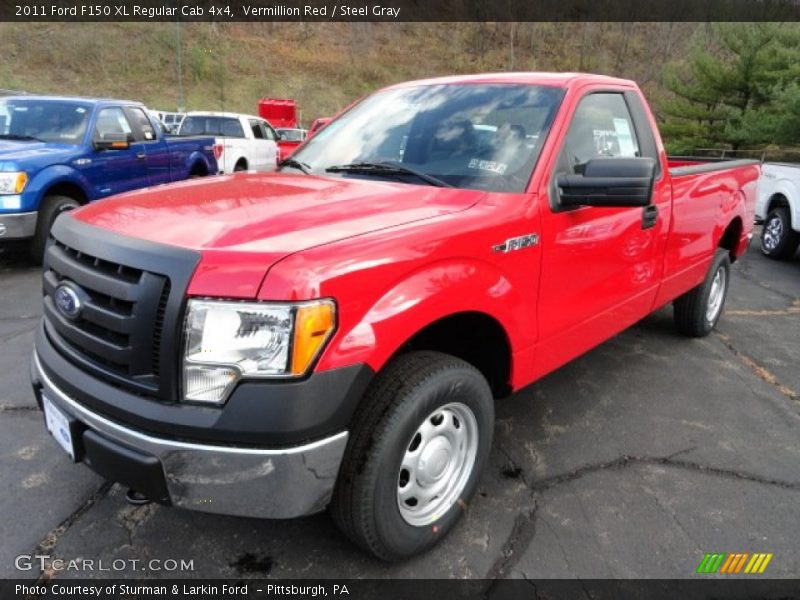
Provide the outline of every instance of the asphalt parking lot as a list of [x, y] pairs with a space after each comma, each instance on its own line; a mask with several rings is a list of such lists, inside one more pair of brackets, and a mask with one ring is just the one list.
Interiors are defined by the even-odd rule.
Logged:
[[40, 315], [39, 270], [12, 253], [0, 254], [0, 577], [158, 577], [167, 573], [155, 571], [87, 572], [42, 570], [16, 571], [14, 557], [21, 554], [44, 554], [68, 560], [192, 559], [194, 570], [167, 575], [194, 577], [610, 578], [692, 578], [705, 552], [774, 552], [766, 574], [773, 577], [798, 577], [800, 561], [800, 257], [779, 263], [762, 258], [755, 241], [751, 250], [735, 267], [725, 313], [716, 332], [702, 340], [688, 340], [673, 333], [671, 308], [662, 309], [639, 324], [530, 387], [498, 403], [495, 450], [479, 494], [454, 532], [429, 554], [398, 565], [387, 565], [363, 555], [339, 534], [326, 514], [292, 521], [266, 521], [201, 514], [153, 505], [129, 507], [119, 486], [107, 484], [82, 465], [73, 465], [48, 435], [28, 384], [28, 366], [34, 328]]

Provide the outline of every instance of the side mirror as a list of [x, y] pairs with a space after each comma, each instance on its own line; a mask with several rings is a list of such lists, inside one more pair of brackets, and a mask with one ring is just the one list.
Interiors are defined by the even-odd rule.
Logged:
[[128, 134], [109, 133], [104, 135], [102, 139], [92, 141], [94, 149], [98, 151], [113, 150], [122, 150], [130, 148], [130, 138]]
[[607, 207], [636, 207], [649, 205], [656, 168], [656, 161], [651, 158], [616, 158], [598, 158], [587, 161], [581, 174], [562, 174], [557, 176], [556, 181], [559, 205], [565, 208], [584, 206]]

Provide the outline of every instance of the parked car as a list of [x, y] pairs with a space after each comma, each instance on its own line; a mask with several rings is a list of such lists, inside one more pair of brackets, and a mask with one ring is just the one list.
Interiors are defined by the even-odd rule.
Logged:
[[310, 126], [307, 131], [307, 137], [311, 137], [328, 124], [332, 119], [328, 117], [324, 117], [315, 119]]
[[187, 113], [180, 125], [177, 133], [181, 136], [190, 135], [210, 135], [215, 137], [214, 151], [219, 167], [219, 173], [228, 173], [236, 171], [255, 170], [265, 171], [275, 169], [278, 159], [277, 134], [270, 124], [260, 117], [234, 113], [194, 111]]
[[785, 163], [764, 163], [758, 189], [758, 197], [755, 210], [757, 222], [762, 223], [761, 244], [762, 253], [771, 258], [780, 259], [792, 258], [800, 243], [800, 165]]
[[0, 98], [0, 241], [30, 240], [30, 251], [36, 259], [41, 259], [51, 225], [59, 214], [91, 201], [147, 186], [215, 173], [217, 169], [212, 138], [169, 139], [162, 135], [142, 104], [126, 101], [34, 96]]
[[185, 115], [185, 113], [177, 112], [172, 112], [156, 110], [154, 112], [159, 120], [164, 124], [169, 133], [176, 133], [181, 122]]
[[[143, 191], [72, 212], [56, 221], [44, 268], [44, 318], [36, 333], [32, 372], [34, 390], [50, 430], [71, 458], [155, 501], [207, 512], [285, 519], [329, 509], [335, 521], [352, 540], [381, 559], [394, 560], [421, 553], [446, 535], [469, 508], [490, 455], [496, 403], [671, 302], [679, 333], [705, 337], [721, 319], [732, 263], [744, 254], [752, 234], [758, 163], [744, 160], [671, 167], [642, 91], [631, 81], [591, 75], [533, 73], [453, 77], [395, 85], [365, 98], [304, 144], [275, 174], [248, 174]], [[497, 126], [490, 147], [478, 146], [474, 125]], [[123, 304], [125, 312], [99, 310], [106, 297]]]
[[292, 154], [297, 147], [306, 139], [307, 133], [306, 129], [294, 128], [278, 128], [276, 131], [278, 138], [279, 160], [283, 160]]

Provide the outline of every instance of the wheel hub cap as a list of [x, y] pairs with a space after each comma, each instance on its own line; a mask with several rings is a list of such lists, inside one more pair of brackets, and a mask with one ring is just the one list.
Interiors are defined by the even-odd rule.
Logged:
[[706, 320], [710, 323], [714, 323], [720, 312], [725, 295], [726, 271], [721, 267], [716, 271], [709, 294], [706, 315]]
[[765, 248], [770, 251], [775, 249], [779, 244], [783, 231], [783, 225], [781, 219], [777, 217], [774, 217], [769, 220], [765, 227], [763, 235], [763, 243]]
[[471, 409], [462, 403], [450, 403], [431, 413], [420, 425], [406, 448], [397, 479], [397, 502], [402, 518], [411, 525], [422, 526], [435, 522], [459, 499], [471, 475], [478, 450], [478, 432], [477, 421]]

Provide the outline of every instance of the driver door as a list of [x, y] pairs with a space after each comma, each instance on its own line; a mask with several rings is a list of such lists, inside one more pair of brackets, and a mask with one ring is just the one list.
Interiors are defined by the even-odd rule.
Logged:
[[93, 141], [108, 139], [114, 136], [126, 135], [130, 141], [129, 147], [122, 149], [94, 150], [89, 171], [89, 179], [95, 191], [95, 197], [100, 198], [144, 187], [148, 185], [146, 155], [143, 143], [134, 141], [132, 127], [123, 109], [115, 106], [100, 109], [96, 118], [92, 137]]
[[621, 91], [594, 91], [585, 94], [576, 107], [549, 181], [542, 208], [542, 255], [538, 320], [540, 327], [540, 344], [547, 346], [537, 353], [543, 371], [549, 371], [634, 323], [649, 312], [653, 305], [660, 276], [663, 242], [669, 220], [670, 189], [658, 172], [650, 207], [583, 207], [564, 209], [559, 207], [556, 177], [562, 173], [579, 173], [588, 160], [600, 157], [658, 156], [655, 140], [638, 97]]

